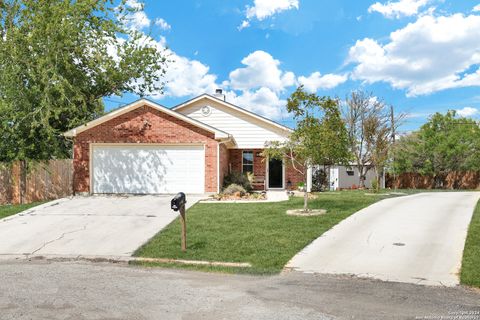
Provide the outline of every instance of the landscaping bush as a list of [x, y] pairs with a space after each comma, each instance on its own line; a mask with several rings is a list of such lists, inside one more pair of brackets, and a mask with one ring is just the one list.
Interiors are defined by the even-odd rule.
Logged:
[[304, 182], [299, 182], [297, 185], [297, 189], [301, 191], [303, 191], [305, 187], [305, 186]]
[[371, 181], [371, 185], [374, 192], [379, 192], [379, 185], [376, 179], [374, 179]]
[[230, 185], [226, 187], [223, 191], [223, 194], [226, 195], [233, 195], [237, 194], [241, 196], [245, 195], [247, 192], [243, 186], [236, 184], [230, 184]]
[[323, 169], [318, 169], [313, 171], [312, 182], [312, 192], [318, 192], [323, 191], [328, 189], [328, 178], [325, 170]]
[[252, 178], [251, 180], [247, 175], [240, 172], [239, 172], [234, 171], [224, 177], [224, 181], [223, 185], [225, 189], [226, 188], [233, 184], [239, 185], [243, 187], [244, 191], [249, 192], [253, 189], [251, 182]]

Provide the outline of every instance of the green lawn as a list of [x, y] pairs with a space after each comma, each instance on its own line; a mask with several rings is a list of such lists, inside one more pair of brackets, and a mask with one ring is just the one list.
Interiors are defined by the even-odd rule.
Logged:
[[463, 255], [462, 267], [461, 271], [461, 275], [460, 279], [462, 284], [473, 286], [480, 287], [480, 200], [477, 204], [469, 229]]
[[[365, 195], [364, 191], [322, 192], [317, 199], [309, 200], [310, 208], [323, 208], [328, 210], [328, 214], [321, 216], [305, 217], [287, 216], [285, 212], [289, 209], [302, 207], [303, 198], [294, 198], [284, 202], [270, 203], [236, 204], [196, 204], [187, 211], [188, 249], [184, 254], [180, 249], [180, 224], [178, 218], [145, 245], [137, 250], [136, 256], [156, 258], [164, 258], [235, 262], [248, 262], [252, 264], [252, 268], [243, 269], [215, 268], [214, 270], [232, 272], [246, 272], [260, 274], [268, 274], [280, 272], [286, 263], [299, 251], [330, 228], [353, 213], [385, 197], [379, 196]], [[187, 268], [202, 269], [214, 269], [209, 267], [202, 267], [182, 266]]]
[[33, 202], [35, 203], [16, 205], [0, 205], [0, 219], [4, 218], [11, 215], [15, 214], [41, 204], [45, 202]]

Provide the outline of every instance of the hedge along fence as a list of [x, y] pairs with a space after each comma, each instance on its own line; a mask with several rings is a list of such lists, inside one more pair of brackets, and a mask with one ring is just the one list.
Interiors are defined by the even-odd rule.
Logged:
[[70, 159], [63, 160], [52, 160], [44, 162], [17, 162], [10, 164], [0, 164], [0, 204], [12, 204], [29, 203], [37, 201], [51, 200], [71, 195], [73, 194], [72, 186], [73, 178], [73, 165]]
[[470, 172], [451, 172], [443, 176], [438, 176], [436, 177], [428, 175], [423, 175], [416, 173], [403, 173], [397, 176], [395, 180], [392, 174], [386, 174], [386, 187], [404, 189], [480, 189], [480, 172], [468, 171]]

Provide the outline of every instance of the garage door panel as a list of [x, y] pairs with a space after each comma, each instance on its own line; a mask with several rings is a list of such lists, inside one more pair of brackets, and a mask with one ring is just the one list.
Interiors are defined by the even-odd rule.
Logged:
[[175, 193], [180, 191], [192, 193], [204, 193], [204, 163], [205, 155], [203, 146], [123, 146], [94, 146], [92, 158], [93, 176], [93, 187], [94, 193], [135, 193], [139, 194], [152, 193]]

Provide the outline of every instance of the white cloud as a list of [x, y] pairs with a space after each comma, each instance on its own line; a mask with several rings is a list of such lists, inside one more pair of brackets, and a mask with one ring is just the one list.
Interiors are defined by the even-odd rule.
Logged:
[[[193, 60], [178, 54], [172, 50], [166, 47], [167, 43], [166, 38], [162, 36], [158, 41], [146, 35], [143, 35], [138, 41], [156, 48], [157, 50], [162, 51], [169, 61], [166, 65], [166, 71], [165, 75], [159, 75], [160, 79], [158, 85], [164, 84], [163, 92], [150, 92], [149, 95], [156, 99], [160, 99], [166, 96], [177, 97], [187, 97], [201, 94], [207, 92], [213, 92], [219, 86], [216, 83], [217, 76], [213, 74], [209, 73], [209, 67], [198, 60]], [[141, 78], [138, 82], [142, 82]]]
[[395, 2], [389, 1], [384, 4], [377, 2], [373, 4], [368, 8], [368, 12], [377, 12], [388, 18], [400, 18], [406, 16], [413, 16], [418, 14], [419, 9], [427, 4], [430, 0], [400, 0]]
[[[159, 86], [164, 84], [163, 92], [150, 92], [149, 95], [157, 99], [160, 99], [165, 96], [180, 97], [186, 97], [196, 95], [207, 92], [213, 92], [218, 86], [216, 83], [217, 76], [213, 74], [209, 73], [209, 67], [199, 61], [190, 59], [180, 55], [170, 49], [166, 49], [167, 42], [166, 38], [162, 35], [158, 41], [145, 34], [138, 40], [144, 44], [148, 44], [157, 48], [157, 50], [162, 51], [167, 56], [169, 61], [166, 65], [166, 72], [164, 76], [160, 75]], [[143, 9], [143, 4], [136, 0], [128, 0], [125, 5], [134, 10], [126, 15], [126, 23], [128, 27], [136, 30], [142, 32], [144, 28], [150, 26], [150, 20]], [[164, 30], [168, 30], [172, 27], [162, 18], [156, 18], [155, 24]], [[137, 82], [141, 83], [143, 79], [138, 79]], [[112, 57], [115, 57], [116, 53], [112, 52]]]
[[[160, 50], [164, 50], [171, 62], [167, 64], [167, 71], [165, 75], [161, 80], [166, 82], [163, 92], [152, 92], [149, 95], [156, 99], [161, 99], [167, 96], [176, 97], [189, 97], [199, 95], [205, 93], [213, 93], [215, 89], [223, 87], [227, 97], [227, 101], [235, 104], [264, 116], [274, 119], [280, 118], [285, 112], [286, 101], [281, 99], [278, 84], [258, 79], [258, 82], [251, 81], [240, 88], [235, 86], [231, 86], [231, 81], [223, 81], [221, 84], [217, 83], [217, 76], [211, 73], [208, 66], [199, 61], [190, 59], [179, 55], [170, 49], [166, 49], [166, 41], [163, 37], [158, 41], [146, 36], [139, 41], [145, 42], [149, 42]], [[289, 72], [286, 73], [278, 70], [277, 76], [287, 84], [294, 82], [295, 78], [293, 73]], [[247, 68], [241, 69], [236, 69], [244, 71], [244, 69], [254, 72], [256, 71]], [[277, 63], [269, 54], [264, 53]], [[276, 90], [266, 86], [276, 87]]]
[[254, 6], [247, 6], [246, 16], [248, 20], [249, 19], [255, 18], [261, 21], [262, 20], [275, 14], [282, 11], [293, 9], [299, 9], [299, 0], [254, 0]]
[[199, 61], [186, 58], [173, 53], [171, 59], [174, 61], [168, 65], [166, 76], [167, 82], [165, 86], [165, 91], [167, 95], [178, 97], [182, 97], [202, 94], [203, 93], [208, 92], [212, 93], [218, 86], [216, 83], [217, 76], [209, 73], [209, 67]]
[[126, 2], [126, 6], [135, 11], [129, 13], [125, 15], [125, 22], [127, 27], [131, 29], [139, 31], [150, 26], [151, 21], [143, 10], [143, 4], [135, 0], [129, 0]]
[[246, 66], [233, 70], [229, 75], [229, 80], [222, 83], [224, 87], [229, 89], [226, 94], [228, 101], [252, 111], [271, 118], [279, 118], [286, 113], [286, 101], [281, 98], [282, 93], [290, 86], [296, 85], [296, 79], [294, 73], [280, 70], [280, 60], [274, 59], [269, 53], [259, 50], [251, 53], [240, 62]]
[[280, 98], [277, 93], [266, 87], [262, 87], [257, 90], [252, 91], [250, 90], [244, 91], [238, 95], [232, 91], [228, 91], [226, 95], [227, 101], [240, 106], [258, 114], [266, 116], [273, 119], [281, 118], [286, 112], [285, 105], [286, 107], [286, 101]]
[[262, 21], [280, 12], [293, 9], [299, 9], [299, 0], [254, 0], [253, 6], [247, 5], [246, 8], [246, 18], [238, 28], [240, 30], [249, 26], [252, 19], [256, 19]]
[[474, 12], [480, 12], [480, 4], [479, 4], [475, 6], [472, 10]]
[[236, 69], [229, 73], [231, 87], [236, 90], [248, 90], [261, 87], [266, 87], [276, 92], [280, 92], [286, 89], [285, 88], [295, 84], [295, 75], [291, 72], [285, 72], [279, 69], [280, 62], [272, 57], [270, 54], [264, 51], [259, 50], [250, 54], [241, 61], [246, 67]]
[[155, 25], [159, 26], [162, 30], [169, 30], [171, 29], [171, 25], [166, 22], [163, 18], [157, 18], [155, 21]]
[[150, 25], [150, 21], [146, 14], [142, 11], [137, 11], [139, 12], [134, 12], [127, 15], [126, 19], [128, 19], [126, 23], [129, 28], [137, 30], [141, 30], [148, 27]]
[[[171, 62], [167, 63], [166, 75], [162, 79], [162, 81], [166, 81], [164, 89], [164, 96], [183, 97], [198, 95], [207, 92], [213, 92], [219, 86], [216, 83], [217, 77], [216, 75], [209, 73], [209, 67], [198, 60], [193, 60], [178, 54], [170, 49], [165, 49], [166, 45], [166, 40], [163, 36], [160, 41], [156, 42], [157, 48], [160, 50], [164, 50]], [[162, 93], [154, 93], [151, 95], [157, 98], [162, 98]]]
[[323, 75], [319, 72], [313, 72], [309, 77], [301, 76], [298, 78], [298, 82], [304, 86], [305, 90], [313, 93], [320, 89], [331, 89], [347, 81], [348, 77], [347, 75], [327, 74]]
[[248, 20], [243, 20], [245, 21], [242, 21], [241, 25], [236, 28], [239, 30], [241, 30], [250, 26], [250, 24]]
[[[281, 69], [281, 64], [279, 60], [273, 58], [269, 53], [260, 50], [252, 52], [240, 62], [245, 66], [231, 71], [228, 79], [220, 82], [217, 76], [210, 72], [209, 66], [200, 61], [183, 56], [168, 48], [166, 39], [163, 35], [157, 40], [145, 34], [139, 41], [149, 44], [164, 52], [170, 62], [166, 66], [166, 74], [158, 80], [165, 84], [162, 92], [150, 92], [150, 96], [156, 99], [161, 99], [168, 96], [173, 97], [190, 97], [206, 93], [213, 93], [216, 88], [224, 88], [228, 101], [259, 114], [274, 119], [279, 119], [286, 114], [286, 101], [284, 97], [286, 89], [297, 84], [295, 74]], [[340, 81], [333, 75], [319, 75], [323, 83], [311, 85], [332, 86], [331, 82]], [[136, 1], [130, 1], [130, 5], [136, 9], [139, 17], [145, 17], [136, 22], [150, 21]], [[155, 24], [166, 29], [168, 23], [162, 19], [156, 19]], [[141, 32], [147, 23], [136, 23], [136, 28]], [[303, 77], [315, 81], [315, 73], [311, 77]], [[136, 82], [141, 83], [142, 78]], [[111, 56], [116, 56], [114, 51]]]
[[373, 39], [367, 38], [357, 41], [355, 45], [350, 48], [348, 62], [356, 64], [352, 73], [352, 78], [372, 83], [381, 81], [389, 83], [396, 89], [407, 89], [407, 96], [423, 95], [450, 88], [473, 86], [480, 86], [480, 41], [480, 16], [473, 15], [467, 16], [460, 14], [455, 14], [450, 16], [424, 16], [403, 28], [391, 33], [388, 43], [382, 44]]
[[480, 114], [480, 110], [472, 107], [464, 107], [464, 108], [456, 110], [457, 114], [461, 116], [462, 117], [471, 117], [475, 115]]
[[136, 0], [127, 0], [126, 3], [127, 6], [133, 9], [138, 10], [143, 10], [143, 3], [140, 2]]

